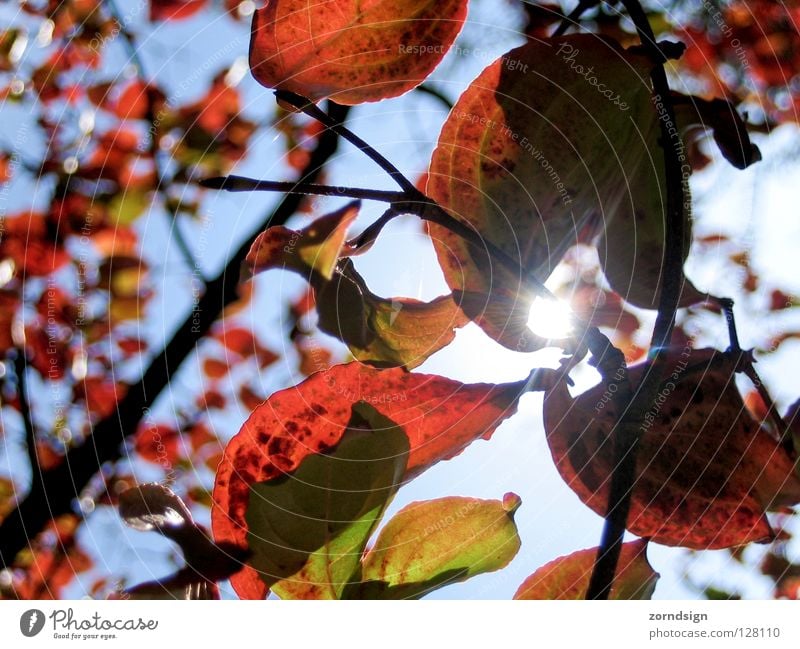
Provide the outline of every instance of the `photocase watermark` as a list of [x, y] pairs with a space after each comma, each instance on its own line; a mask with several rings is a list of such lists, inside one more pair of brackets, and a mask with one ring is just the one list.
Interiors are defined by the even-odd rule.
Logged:
[[569, 206], [572, 202], [572, 197], [562, 181], [560, 176], [554, 167], [544, 155], [542, 151], [531, 143], [524, 135], [519, 142], [520, 147], [531, 155], [536, 161], [540, 163], [542, 169], [552, 182], [561, 199], [564, 206]]
[[24, 612], [20, 618], [20, 630], [23, 635], [27, 637], [33, 637], [39, 634], [44, 627], [45, 621], [45, 615], [40, 609], [31, 609]]
[[424, 45], [416, 44], [408, 45], [400, 44], [398, 47], [398, 53], [404, 55], [446, 54], [448, 50], [448, 46], [442, 44], [430, 45]]
[[99, 54], [108, 43], [116, 39], [127, 27], [131, 21], [141, 14], [147, 6], [147, 2], [140, 2], [122, 16], [120, 18], [120, 22], [116, 22], [113, 28], [107, 34], [100, 36], [95, 36], [89, 43], [89, 48], [94, 54]]
[[26, 637], [33, 637], [44, 631], [46, 626], [50, 627], [49, 631], [54, 639], [65, 640], [112, 640], [118, 637], [117, 632], [128, 632], [139, 631], [144, 632], [157, 630], [160, 621], [153, 619], [146, 619], [139, 617], [126, 618], [106, 617], [97, 612], [87, 617], [78, 617], [72, 608], [65, 609], [55, 609], [48, 615], [38, 609], [29, 609], [20, 616], [20, 632]]
[[[444, 55], [451, 51], [458, 56], [476, 58], [488, 64], [498, 59], [497, 54], [491, 51], [478, 48], [470, 48], [459, 45], [455, 45], [451, 48], [441, 44], [400, 44], [398, 47], [398, 53], [402, 55], [409, 55], [418, 56], [436, 54]], [[502, 65], [509, 71], [519, 71], [526, 74], [529, 70], [529, 64], [517, 59], [504, 55], [498, 58]]]
[[627, 102], [623, 101], [619, 93], [610, 88], [596, 76], [594, 66], [585, 66], [576, 60], [581, 50], [566, 42], [561, 42], [556, 52], [575, 74], [584, 78], [588, 83], [596, 88], [599, 94], [605, 97], [622, 111], [628, 111], [630, 107]]

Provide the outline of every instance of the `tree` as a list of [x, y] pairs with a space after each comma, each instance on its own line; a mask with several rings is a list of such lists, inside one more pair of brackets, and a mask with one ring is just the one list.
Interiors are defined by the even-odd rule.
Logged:
[[[21, 447], [31, 472], [9, 471], [3, 482], [0, 534], [3, 597], [63, 597], [76, 575], [94, 568], [77, 538], [99, 510], [112, 510], [137, 531], [156, 530], [181, 547], [184, 563], [173, 575], [144, 583], [114, 585], [115, 574], [101, 574], [90, 590], [94, 596], [215, 598], [224, 579], [244, 598], [410, 598], [507, 566], [520, 550], [516, 493], [485, 499], [457, 494], [410, 504], [381, 524], [395, 493], [427, 469], [491, 435], [529, 392], [542, 392], [544, 429], [552, 459], [565, 484], [606, 523], [598, 547], [565, 555], [539, 568], [518, 587], [517, 598], [650, 598], [658, 576], [646, 561], [649, 542], [702, 551], [724, 547], [740, 558], [751, 544], [769, 543], [760, 569], [774, 581], [774, 596], [798, 597], [797, 567], [786, 554], [794, 506], [800, 502], [794, 411], [756, 373], [753, 353], [739, 346], [732, 296], [760, 324], [796, 307], [791, 290], [759, 277], [744, 248], [723, 231], [703, 230], [692, 209], [706, 195], [689, 176], [725, 165], [744, 171], [763, 157], [751, 138], [795, 119], [792, 90], [797, 10], [767, 2], [643, 9], [639, 2], [583, 2], [566, 18], [555, 5], [504, 3], [520, 27], [506, 53], [490, 62], [454, 101], [432, 73], [449, 51], [453, 70], [482, 50], [462, 44], [468, 2], [357, 4], [273, 0], [267, 3], [151, 0], [148, 16], [122, 12], [113, 0], [22, 3], [0, 41], [0, 69], [6, 75], [3, 110], [22, 119], [5, 146], [2, 249], [3, 434], [9, 459]], [[346, 124], [367, 104], [408, 94], [447, 105], [427, 171], [420, 180], [402, 171]], [[424, 222], [449, 292], [429, 301], [376, 295], [359, 269], [389, 227], [408, 214]], [[532, 367], [527, 379], [503, 383], [463, 382], [415, 370], [471, 324], [514, 354], [561, 349], [558, 367]], [[212, 270], [208, 228], [231, 228], [233, 204], [215, 190], [249, 193], [246, 201], [273, 204]], [[222, 22], [230, 32], [207, 62], [173, 66], [158, 37]], [[259, 274], [280, 268], [308, 283], [289, 304], [265, 306]], [[692, 245], [702, 263], [742, 269], [740, 283], [691, 282], [682, 271]], [[375, 188], [334, 165], [342, 143], [354, 146], [385, 175]], [[284, 148], [272, 178], [239, 175], [276, 136]], [[767, 357], [785, 354], [783, 343], [797, 336], [786, 319], [757, 350]], [[255, 110], [238, 84], [247, 68], [278, 100], [265, 111], [264, 90], [254, 90]], [[383, 204], [383, 214], [355, 234], [366, 204]], [[595, 386], [574, 395], [572, 377], [585, 386], [591, 366], [600, 374]], [[543, 331], [555, 318], [567, 303], [572, 307], [559, 331]], [[212, 222], [202, 217], [213, 203], [228, 213]], [[288, 348], [298, 374], [282, 373]], [[280, 336], [262, 325], [267, 318], [280, 319]], [[706, 595], [737, 595], [703, 583]], [[626, 528], [641, 540], [622, 543]]]

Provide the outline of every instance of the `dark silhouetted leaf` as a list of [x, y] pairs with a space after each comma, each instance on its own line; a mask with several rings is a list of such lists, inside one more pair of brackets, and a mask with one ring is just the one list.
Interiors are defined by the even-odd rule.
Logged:
[[[659, 543], [701, 549], [730, 547], [772, 540], [773, 534], [764, 511], [800, 502], [800, 481], [794, 473], [795, 459], [759, 426], [745, 407], [733, 379], [739, 359], [734, 355], [706, 349], [670, 352], [665, 378], [656, 400], [643, 419], [635, 485], [627, 527], [631, 532]], [[603, 383], [573, 399], [563, 382], [545, 396], [544, 416], [548, 443], [561, 476], [586, 505], [602, 516], [606, 511], [609, 481], [614, 463], [613, 450], [617, 413]], [[650, 364], [643, 364], [630, 368], [631, 385], [637, 386]]]

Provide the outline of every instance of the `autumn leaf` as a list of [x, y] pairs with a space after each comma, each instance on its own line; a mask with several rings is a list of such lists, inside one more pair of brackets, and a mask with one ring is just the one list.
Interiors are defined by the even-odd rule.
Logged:
[[207, 4], [209, 0], [150, 0], [150, 20], [155, 21], [182, 20], [190, 17], [203, 9]]
[[302, 0], [271, 0], [254, 14], [250, 47], [250, 65], [254, 78], [264, 86], [294, 92], [316, 101], [329, 96], [340, 104], [352, 105], [400, 95], [422, 83], [442, 59], [462, 27], [467, 11], [466, 0], [414, 0], [406, 2], [391, 2], [386, 0], [364, 3], [353, 0], [324, 0], [317, 2]]
[[146, 461], [164, 466], [172, 466], [177, 460], [180, 453], [180, 435], [178, 431], [167, 425], [151, 425], [140, 427], [135, 436], [135, 450]]
[[[665, 377], [657, 398], [643, 418], [636, 476], [627, 528], [633, 533], [662, 544], [700, 549], [724, 548], [772, 540], [773, 533], [764, 511], [800, 502], [800, 480], [794, 473], [795, 460], [755, 421], [745, 407], [734, 380], [738, 357], [710, 349], [670, 351]], [[613, 467], [617, 415], [612, 392], [601, 384], [573, 399], [563, 381], [545, 396], [544, 415], [547, 440], [560, 475], [581, 500], [600, 516], [606, 513], [609, 480]], [[634, 389], [650, 366], [646, 363], [631, 367], [629, 373]]]
[[739, 169], [744, 169], [761, 160], [760, 150], [751, 142], [746, 125], [731, 102], [720, 99], [707, 100], [702, 98], [673, 93], [673, 101], [675, 105], [676, 117], [683, 129], [696, 125], [712, 131], [713, 137], [723, 156], [730, 164]]
[[[540, 568], [526, 579], [514, 595], [515, 600], [585, 600], [598, 548], [591, 548], [560, 557]], [[617, 571], [608, 599], [622, 600], [641, 599], [651, 599], [659, 574], [653, 570], [646, 558], [647, 541], [641, 539], [622, 545]]]
[[246, 520], [248, 527], [248, 544], [252, 554], [250, 565], [259, 572], [265, 583], [281, 598], [298, 599], [338, 599], [350, 581], [359, 579], [361, 557], [368, 539], [400, 484], [408, 462], [409, 442], [404, 431], [365, 402], [353, 404], [351, 419], [335, 449], [328, 453], [308, 455], [291, 474], [252, 485]]
[[[245, 518], [250, 496], [251, 485], [272, 480], [296, 470], [306, 456], [334, 449], [346, 431], [354, 404], [364, 401], [404, 430], [409, 439], [410, 451], [405, 478], [409, 479], [437, 462], [455, 456], [477, 438], [488, 439], [503, 420], [514, 414], [518, 397], [533, 386], [526, 381], [504, 384], [464, 384], [440, 377], [409, 372], [401, 368], [379, 369], [354, 362], [316, 373], [298, 385], [275, 393], [252, 413], [239, 432], [228, 444], [216, 475], [212, 523], [215, 539], [246, 547], [248, 525]], [[254, 570], [245, 570], [231, 579], [240, 597], [261, 598], [267, 591]]]
[[[592, 35], [576, 35], [532, 41], [505, 54], [485, 69], [461, 96], [444, 124], [431, 160], [427, 190], [429, 196], [520, 264], [520, 272], [512, 272], [488, 258], [485, 250], [478, 249], [436, 224], [429, 230], [449, 287], [478, 295], [504, 295], [508, 307], [469, 314], [488, 334], [510, 349], [533, 352], [542, 342], [530, 336], [527, 320], [534, 295], [523, 274], [532, 273], [541, 283], [548, 277], [569, 247], [604, 234], [598, 245], [601, 261], [613, 290], [635, 305], [654, 309], [663, 262], [665, 197], [663, 153], [658, 145], [659, 127], [649, 85], [650, 62], [643, 56], [625, 51], [615, 42]], [[698, 301], [698, 294], [687, 287], [684, 302]], [[687, 254], [690, 238], [686, 237], [683, 254]]]
[[253, 243], [246, 259], [246, 269], [253, 274], [273, 268], [283, 267], [294, 270], [308, 277], [316, 273], [327, 281], [332, 278], [338, 259], [342, 255], [348, 228], [357, 217], [360, 206], [360, 201], [352, 201], [342, 208], [317, 219], [310, 225], [298, 232], [282, 226], [273, 226], [261, 233]]
[[347, 229], [357, 215], [358, 202], [353, 202], [341, 209], [318, 219], [302, 230], [296, 231], [280, 226], [269, 228], [256, 239], [246, 259], [246, 276], [273, 268], [283, 268], [295, 271], [305, 278], [315, 290], [314, 297], [319, 316], [319, 328], [343, 341], [356, 359], [413, 368], [454, 339], [456, 329], [467, 322], [453, 295], [441, 296], [428, 303], [408, 298], [383, 298], [372, 293], [349, 259], [339, 259], [352, 253], [346, 244]]
[[404, 599], [419, 598], [440, 587], [466, 580], [473, 576], [498, 570], [506, 566], [516, 556], [521, 543], [513, 517], [521, 502], [517, 494], [509, 493], [500, 501], [461, 497], [447, 497], [429, 501], [410, 503], [387, 523], [363, 560], [362, 575], [363, 583], [352, 585], [347, 597], [367, 599]]

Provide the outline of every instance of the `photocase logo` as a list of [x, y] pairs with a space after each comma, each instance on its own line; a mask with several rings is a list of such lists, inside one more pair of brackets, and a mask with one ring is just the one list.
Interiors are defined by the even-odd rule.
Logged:
[[42, 631], [45, 623], [45, 616], [43, 612], [37, 609], [31, 609], [24, 612], [20, 619], [20, 629], [23, 635], [27, 637], [31, 637], [35, 636]]

